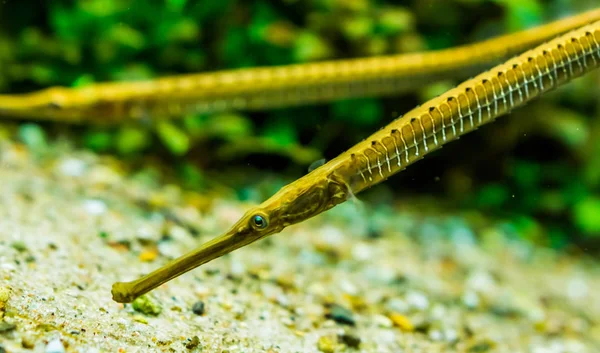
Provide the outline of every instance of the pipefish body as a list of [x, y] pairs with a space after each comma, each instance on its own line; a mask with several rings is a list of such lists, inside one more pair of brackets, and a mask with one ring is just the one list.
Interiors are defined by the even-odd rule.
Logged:
[[281, 66], [244, 69], [172, 76], [147, 81], [100, 83], [78, 88], [54, 87], [31, 93], [19, 95], [0, 95], [0, 115], [6, 117], [46, 119], [68, 123], [95, 123], [99, 124], [120, 123], [126, 120], [144, 120], [182, 116], [189, 113], [209, 113], [230, 110], [260, 110], [328, 101], [344, 98], [371, 96], [403, 92], [433, 81], [449, 77], [461, 79], [477, 73], [556, 36], [590, 23], [600, 20], [600, 8], [527, 30], [502, 36], [478, 43], [448, 49], [426, 52]]
[[286, 227], [317, 215], [353, 197], [357, 193], [381, 182], [449, 142], [488, 123], [535, 98], [600, 66], [600, 20], [563, 35], [524, 53], [469, 80], [440, 96], [412, 110], [332, 160], [285, 187], [260, 205], [246, 212], [229, 231], [170, 263], [133, 282], [114, 284], [112, 290], [113, 299], [118, 302], [128, 302], [166, 282], [198, 266], [274, 233], [278, 233]]

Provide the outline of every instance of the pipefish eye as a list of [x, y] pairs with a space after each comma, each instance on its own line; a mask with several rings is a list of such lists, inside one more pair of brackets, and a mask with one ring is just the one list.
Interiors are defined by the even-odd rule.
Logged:
[[265, 217], [261, 215], [253, 215], [251, 219], [252, 226], [257, 229], [264, 229], [267, 227], [268, 223], [266, 217]]

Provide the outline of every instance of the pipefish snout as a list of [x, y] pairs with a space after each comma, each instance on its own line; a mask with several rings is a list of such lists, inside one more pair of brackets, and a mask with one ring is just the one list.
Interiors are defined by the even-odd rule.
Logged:
[[315, 216], [346, 200], [361, 191], [379, 183], [447, 143], [486, 124], [537, 97], [580, 76], [597, 68], [600, 64], [600, 21], [582, 27], [532, 49], [461, 84], [442, 95], [419, 106], [332, 160], [285, 187], [262, 204], [246, 213], [229, 231], [140, 279], [126, 283], [115, 283], [112, 289], [113, 299], [118, 302], [128, 302], [166, 282], [198, 266], [269, 235], [277, 233], [286, 227]]

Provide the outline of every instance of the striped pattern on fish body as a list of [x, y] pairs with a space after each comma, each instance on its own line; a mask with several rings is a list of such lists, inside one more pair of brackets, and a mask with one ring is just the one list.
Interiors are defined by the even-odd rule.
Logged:
[[338, 174], [344, 176], [354, 193], [381, 182], [449, 142], [488, 123], [550, 90], [599, 66], [600, 62], [600, 21], [584, 27], [569, 34], [546, 43], [473, 78], [405, 114], [338, 157], [334, 163], [338, 169]]

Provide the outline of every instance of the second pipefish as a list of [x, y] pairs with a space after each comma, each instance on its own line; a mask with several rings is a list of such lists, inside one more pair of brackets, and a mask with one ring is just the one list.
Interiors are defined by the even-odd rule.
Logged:
[[381, 182], [449, 142], [487, 123], [517, 107], [522, 106], [532, 99], [600, 66], [600, 20], [556, 38], [469, 80], [414, 109], [332, 160], [285, 187], [260, 205], [248, 211], [224, 234], [204, 244], [199, 248], [181, 257], [135, 281], [114, 283], [112, 290], [113, 299], [118, 302], [128, 302], [170, 280], [198, 266], [260, 239], [279, 232], [288, 226], [315, 216], [353, 197], [357, 193]]
[[322, 102], [351, 97], [378, 96], [412, 90], [427, 83], [446, 78], [464, 78], [486, 69], [547, 40], [587, 24], [600, 20], [600, 9], [595, 9], [565, 18], [537, 27], [475, 43], [447, 49], [424, 52], [308, 63], [270, 67], [262, 67], [179, 75], [138, 82], [120, 82], [100, 83], [78, 88], [53, 87], [35, 92], [17, 95], [0, 95], [0, 115], [6, 117], [45, 119], [69, 123], [121, 123], [127, 120], [140, 120], [179, 117], [189, 113], [212, 113], [227, 110], [260, 110]]

